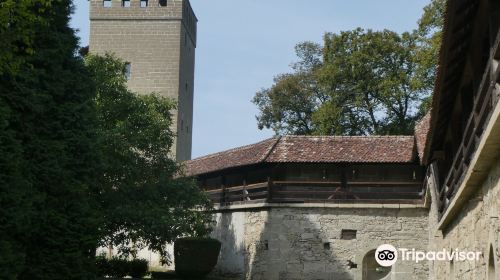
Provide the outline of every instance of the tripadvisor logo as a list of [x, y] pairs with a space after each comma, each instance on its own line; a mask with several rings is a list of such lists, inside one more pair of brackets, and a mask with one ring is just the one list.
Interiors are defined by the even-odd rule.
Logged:
[[384, 267], [388, 267], [391, 266], [396, 263], [397, 259], [397, 251], [395, 247], [389, 244], [383, 244], [378, 247], [375, 252], [375, 258], [378, 264]]
[[458, 261], [479, 261], [482, 254], [481, 252], [465, 251], [460, 251], [457, 249], [450, 251], [443, 249], [440, 251], [428, 251], [428, 252], [411, 249], [401, 248], [397, 249], [393, 246], [389, 244], [383, 244], [378, 247], [375, 252], [375, 259], [380, 266], [387, 267], [394, 265], [398, 259], [398, 251], [401, 261], [412, 261], [418, 263], [422, 261], [449, 261], [453, 260]]

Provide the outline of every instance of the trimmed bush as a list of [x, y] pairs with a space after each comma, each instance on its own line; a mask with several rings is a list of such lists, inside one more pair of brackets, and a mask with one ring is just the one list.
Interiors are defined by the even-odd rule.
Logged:
[[104, 256], [101, 255], [96, 257], [96, 273], [98, 277], [102, 277], [106, 276], [110, 274], [110, 267], [108, 259]]
[[151, 278], [154, 279], [177, 279], [177, 278], [176, 274], [170, 271], [169, 272], [165, 272], [153, 271], [151, 273]]
[[141, 259], [133, 259], [135, 260], [128, 261], [128, 275], [134, 278], [142, 278], [147, 274], [148, 270], [148, 264], [147, 260]]
[[147, 260], [141, 259], [128, 260], [120, 258], [116, 258], [108, 259], [103, 256], [96, 256], [96, 269], [98, 277], [103, 277], [122, 278], [128, 275], [134, 278], [142, 278], [147, 275], [148, 271], [148, 264]]
[[110, 272], [108, 276], [109, 276], [117, 278], [122, 278], [128, 275], [128, 262], [126, 259], [116, 258], [114, 257], [108, 261], [110, 268]]
[[212, 271], [217, 263], [218, 258], [221, 246], [221, 242], [212, 238], [188, 237], [190, 238], [181, 238], [174, 242], [175, 268], [177, 275], [184, 279], [202, 278]]

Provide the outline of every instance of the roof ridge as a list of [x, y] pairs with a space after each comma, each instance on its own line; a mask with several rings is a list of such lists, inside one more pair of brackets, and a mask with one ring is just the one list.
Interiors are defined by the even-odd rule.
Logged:
[[261, 162], [266, 162], [271, 153], [275, 150], [276, 147], [283, 137], [279, 135], [278, 136], [274, 138], [276, 138], [276, 140], [271, 147], [263, 157], [260, 161]]
[[[200, 160], [202, 160], [214, 157], [219, 155], [237, 151], [252, 147], [265, 142], [273, 140], [279, 140], [279, 137], [271, 137], [252, 144], [248, 144], [246, 145], [228, 149], [229, 150], [225, 150], [218, 152], [202, 156], [194, 159], [188, 160], [188, 162], [194, 162]], [[276, 144], [273, 144], [273, 149], [275, 145]]]

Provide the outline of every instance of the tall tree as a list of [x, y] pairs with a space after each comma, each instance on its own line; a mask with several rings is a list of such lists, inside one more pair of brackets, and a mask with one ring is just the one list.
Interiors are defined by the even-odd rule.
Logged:
[[174, 161], [169, 153], [173, 143], [174, 133], [169, 129], [172, 125], [171, 110], [175, 108], [175, 103], [171, 100], [154, 94], [138, 95], [128, 90], [124, 73], [125, 63], [108, 54], [104, 56], [90, 55], [86, 57], [87, 65], [95, 82], [97, 95], [96, 100], [99, 123], [99, 132], [102, 142], [99, 148], [103, 163], [102, 175], [99, 183], [102, 221], [101, 246], [112, 245], [124, 254], [134, 253], [139, 249], [147, 247], [159, 253], [166, 263], [169, 259], [166, 246], [180, 236], [191, 235], [204, 235], [208, 233], [212, 214], [205, 211], [210, 207], [208, 198], [201, 192], [193, 181], [181, 178], [181, 166]]
[[[445, 6], [445, 0], [431, 0], [431, 3], [424, 7], [424, 12], [418, 23], [418, 28], [414, 31], [417, 36], [417, 41], [418, 47], [414, 57], [417, 67], [417, 73], [419, 83], [415, 85], [425, 91], [432, 93], [437, 69], [439, 52], [441, 44], [441, 37], [444, 18]], [[426, 111], [430, 108], [431, 99], [431, 95], [430, 95], [424, 99], [420, 107], [420, 115], [424, 115]]]
[[97, 244], [97, 228], [95, 208], [91, 196], [98, 161], [94, 149], [96, 142], [96, 124], [93, 89], [82, 60], [76, 56], [77, 42], [74, 32], [68, 25], [72, 2], [67, 0], [51, 1], [4, 1], [0, 2], [1, 24], [0, 30], [2, 48], [0, 55], [0, 148], [2, 153], [0, 177], [0, 199], [2, 206], [0, 212], [0, 262], [3, 277], [14, 279], [92, 279], [92, 252]]
[[313, 122], [317, 123], [317, 132], [321, 134], [344, 134], [353, 135], [376, 134], [406, 134], [411, 133], [416, 112], [416, 108], [421, 99], [422, 93], [413, 86], [415, 78], [415, 64], [412, 58], [415, 51], [415, 37], [408, 33], [398, 34], [389, 30], [379, 31], [364, 30], [358, 29], [351, 31], [346, 31], [339, 34], [325, 34], [324, 65], [319, 71], [319, 83], [324, 91], [328, 94], [329, 98], [313, 116]]
[[35, 26], [45, 24], [43, 14], [45, 10], [50, 9], [52, 0], [3, 0], [0, 4], [0, 73], [13, 71], [17, 70], [26, 57], [34, 52], [33, 42], [35, 37]]
[[299, 61], [292, 66], [293, 73], [279, 74], [271, 87], [259, 90], [252, 101], [258, 106], [259, 112], [257, 119], [259, 129], [271, 128], [278, 134], [362, 135], [369, 134], [405, 134], [412, 133], [415, 120], [423, 116], [427, 109], [433, 87], [444, 5], [444, 0], [432, 0], [430, 4], [424, 8], [424, 13], [419, 22], [418, 29], [400, 34], [388, 30], [376, 31], [357, 29], [336, 34], [330, 33], [325, 34], [323, 47], [313, 43], [301, 43], [296, 48]]
[[267, 128], [271, 128], [278, 134], [312, 134], [315, 129], [312, 119], [312, 115], [325, 100], [326, 97], [317, 84], [316, 72], [322, 65], [321, 45], [310, 42], [302, 42], [295, 47], [295, 51], [300, 60], [292, 65], [294, 73], [278, 75], [274, 80], [274, 85], [270, 88], [260, 90], [253, 98], [252, 102], [258, 106], [260, 113], [257, 117], [258, 125], [259, 129]]

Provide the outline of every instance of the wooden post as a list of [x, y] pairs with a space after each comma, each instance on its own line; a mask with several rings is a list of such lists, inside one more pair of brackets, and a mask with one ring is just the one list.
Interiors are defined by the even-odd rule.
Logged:
[[267, 201], [268, 203], [272, 202], [272, 185], [273, 185], [271, 177], [268, 177], [267, 184]]
[[226, 184], [225, 176], [222, 176], [221, 180], [222, 182], [222, 190], [221, 201], [221, 205], [226, 205], [227, 201], [227, 197]]
[[347, 167], [344, 163], [341, 168], [341, 189], [346, 190], [347, 188], [347, 175], [346, 173]]
[[225, 203], [226, 197], [225, 199], [226, 193], [225, 186], [223, 185], [221, 185], [221, 189], [220, 202], [221, 205], [224, 205]]
[[242, 200], [243, 202], [247, 201], [248, 195], [248, 193], [246, 189], [247, 184], [246, 183], [246, 179], [244, 179], [243, 182], [242, 196]]

